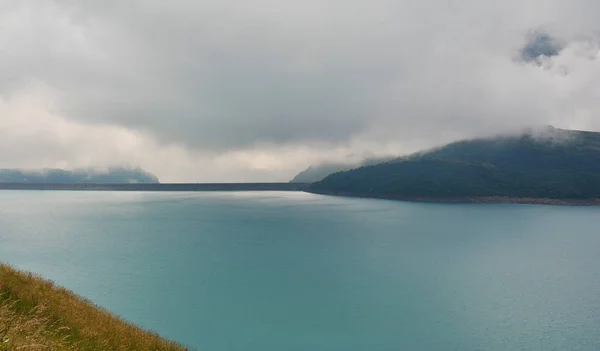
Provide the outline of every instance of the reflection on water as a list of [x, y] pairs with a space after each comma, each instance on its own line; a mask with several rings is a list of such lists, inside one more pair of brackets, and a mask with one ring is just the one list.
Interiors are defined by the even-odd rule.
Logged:
[[600, 340], [600, 208], [515, 205], [442, 205], [328, 197], [302, 193], [256, 192], [224, 193], [153, 193], [0, 191], [0, 260], [42, 274], [134, 322], [202, 350], [599, 350]]

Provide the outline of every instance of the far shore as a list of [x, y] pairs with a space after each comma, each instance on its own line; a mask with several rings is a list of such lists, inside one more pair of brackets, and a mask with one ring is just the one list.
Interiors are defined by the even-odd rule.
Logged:
[[0, 183], [0, 190], [46, 190], [51, 191], [55, 190], [82, 191], [148, 191], [157, 192], [161, 191], [178, 192], [235, 191], [302, 191], [309, 185], [305, 183], [272, 183], [184, 183], [117, 183], [113, 184], [107, 183], [29, 183], [25, 182], [21, 183]]
[[389, 195], [376, 195], [364, 194], [324, 192], [309, 190], [304, 191], [315, 194], [334, 196], [360, 198], [383, 199], [388, 200], [414, 202], [437, 203], [454, 203], [458, 204], [479, 203], [487, 203], [492, 204], [496, 203], [521, 204], [559, 205], [564, 206], [596, 206], [600, 205], [600, 198], [596, 199], [563, 199], [541, 198], [517, 197], [492, 196], [478, 197], [405, 197]]

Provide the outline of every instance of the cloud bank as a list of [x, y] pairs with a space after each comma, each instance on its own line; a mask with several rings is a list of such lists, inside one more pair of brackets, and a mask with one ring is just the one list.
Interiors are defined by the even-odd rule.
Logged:
[[312, 163], [334, 159], [347, 160], [406, 153], [459, 138], [501, 133], [529, 126], [551, 124], [557, 127], [600, 130], [600, 65], [597, 58], [600, 45], [600, 3], [591, 0], [447, 1], [334, 0], [276, 1], [272, 0], [170, 1], [149, 0], [105, 1], [58, 0], [45, 2], [0, 0], [0, 136], [0, 167], [15, 168], [65, 167], [70, 168], [124, 164], [139, 166], [159, 176], [162, 181], [285, 181]]

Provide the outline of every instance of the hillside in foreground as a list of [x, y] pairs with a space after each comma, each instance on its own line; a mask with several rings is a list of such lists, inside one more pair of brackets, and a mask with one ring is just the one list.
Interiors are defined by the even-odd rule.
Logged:
[[565, 130], [548, 127], [540, 131], [524, 133], [520, 135], [461, 141], [425, 152], [383, 163], [332, 174], [321, 181], [311, 185], [310, 192], [337, 195], [428, 201], [476, 201], [543, 202], [600, 203], [600, 133]]
[[0, 350], [168, 350], [187, 350], [183, 346], [164, 340], [154, 333], [143, 330], [125, 322], [117, 317], [68, 291], [34, 275], [16, 270], [4, 264], [0, 264]]
[[118, 184], [159, 183], [158, 177], [148, 172], [138, 168], [122, 167], [111, 167], [103, 170], [95, 169], [80, 169], [72, 170], [54, 169], [32, 170], [8, 169], [0, 169], [0, 183], [53, 183], [70, 184], [74, 183], [79, 184], [83, 183], [92, 184]]

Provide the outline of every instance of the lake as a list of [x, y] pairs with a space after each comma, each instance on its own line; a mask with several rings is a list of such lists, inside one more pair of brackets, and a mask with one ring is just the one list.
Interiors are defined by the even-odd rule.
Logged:
[[466, 351], [501, 350], [600, 350], [600, 207], [574, 207], [497, 204], [429, 204], [330, 197], [297, 192], [215, 192], [193, 193], [28, 191], [0, 191], [0, 261], [40, 274], [139, 325], [199, 350], [289, 350], [357, 350]]

